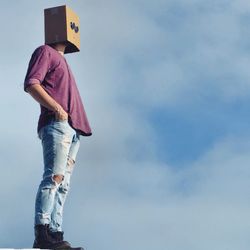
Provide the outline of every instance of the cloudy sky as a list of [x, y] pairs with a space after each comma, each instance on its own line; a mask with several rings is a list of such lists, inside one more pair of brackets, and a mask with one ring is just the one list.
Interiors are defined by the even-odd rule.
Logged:
[[1, 112], [1, 127], [0, 161], [1, 171], [0, 194], [0, 248], [31, 248], [33, 241], [33, 226], [34, 200], [42, 172], [42, 154], [40, 142], [36, 134], [36, 130], [39, 107], [28, 94], [23, 91], [23, 81], [31, 54], [35, 48], [44, 43], [43, 8], [67, 4], [80, 15], [81, 23], [81, 52], [66, 56], [75, 75], [85, 106], [93, 132], [93, 137], [82, 138], [70, 194], [65, 208], [64, 223], [65, 238], [77, 246], [83, 246], [88, 250], [244, 250], [249, 250], [250, 242], [250, 30], [250, 2], [246, 0], [153, 0], [109, 0], [103, 1], [91, 0], [57, 1], [39, 0], [1, 1], [0, 15], [2, 36], [0, 42], [1, 53], [0, 60], [1, 84], [0, 98]]

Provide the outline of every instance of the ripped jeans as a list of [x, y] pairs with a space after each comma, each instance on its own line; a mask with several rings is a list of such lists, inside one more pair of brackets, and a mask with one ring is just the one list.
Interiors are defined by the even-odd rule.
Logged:
[[[54, 120], [39, 130], [39, 137], [41, 140], [43, 149], [44, 169], [43, 178], [38, 189], [35, 205], [35, 225], [42, 224], [42, 225], [49, 224], [50, 230], [53, 232], [62, 231], [63, 209], [67, 194], [69, 190], [70, 180], [76, 157], [80, 144], [80, 135], [69, 125], [67, 121], [56, 121]], [[57, 182], [54, 178], [56, 176], [62, 176], [61, 182]]]

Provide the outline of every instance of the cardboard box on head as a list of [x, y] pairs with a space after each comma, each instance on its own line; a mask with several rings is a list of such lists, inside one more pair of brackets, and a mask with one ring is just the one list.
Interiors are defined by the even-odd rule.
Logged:
[[80, 37], [79, 18], [70, 8], [65, 5], [61, 6], [50, 8], [44, 10], [45, 32], [45, 44], [51, 45], [58, 43], [66, 43], [67, 45], [66, 50], [65, 48], [65, 53], [71, 53], [80, 51]]

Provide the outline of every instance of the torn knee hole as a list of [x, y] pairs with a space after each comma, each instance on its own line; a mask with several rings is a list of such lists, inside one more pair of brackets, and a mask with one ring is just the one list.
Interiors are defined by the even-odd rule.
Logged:
[[75, 163], [75, 161], [71, 158], [69, 156], [68, 160], [68, 164], [69, 166], [73, 166]]
[[64, 177], [63, 175], [55, 175], [54, 174], [53, 179], [57, 184], [59, 184], [63, 181]]

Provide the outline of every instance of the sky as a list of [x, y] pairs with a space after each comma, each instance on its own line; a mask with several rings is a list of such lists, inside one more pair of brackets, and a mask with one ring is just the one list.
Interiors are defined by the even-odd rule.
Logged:
[[0, 153], [1, 178], [0, 185], [0, 248], [31, 248], [34, 239], [33, 224], [35, 195], [41, 178], [43, 166], [41, 145], [36, 133], [39, 106], [23, 89], [23, 82], [30, 57], [35, 48], [44, 43], [43, 9], [66, 4], [80, 15], [81, 52], [66, 55], [77, 82], [93, 132], [92, 137], [81, 137], [81, 145], [72, 178], [70, 194], [65, 206], [64, 223], [65, 238], [75, 246], [82, 246], [87, 250], [231, 250], [248, 250], [250, 245], [250, 72], [250, 2], [245, 0], [154, 0], [108, 0], [104, 1], [88, 0], [60, 1], [33, 0], [2, 0], [0, 11], [2, 37], [0, 41], [1, 54], [0, 61], [1, 89], [0, 93], [1, 119], [0, 128], [1, 134]]

